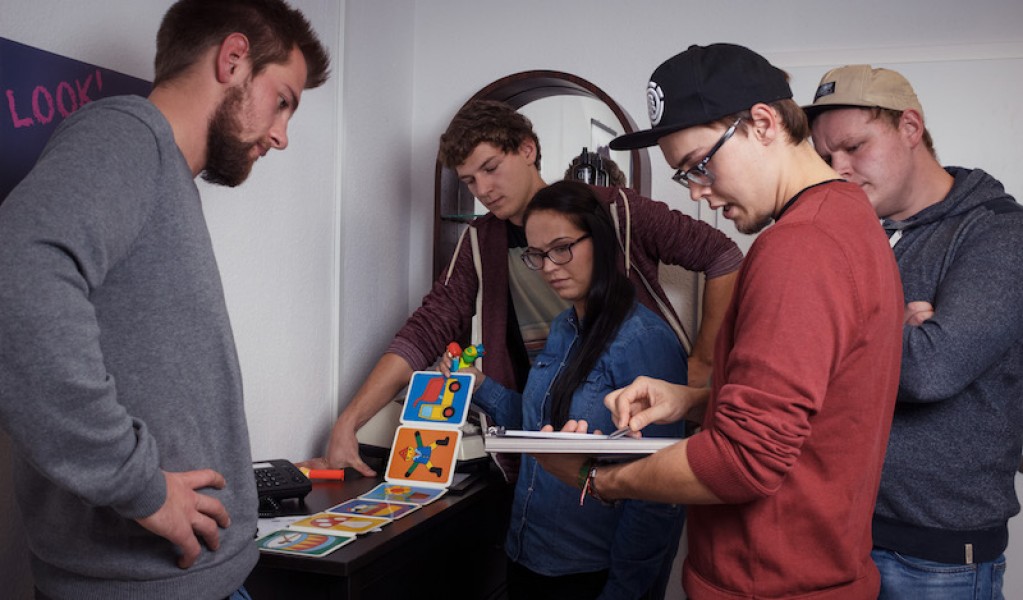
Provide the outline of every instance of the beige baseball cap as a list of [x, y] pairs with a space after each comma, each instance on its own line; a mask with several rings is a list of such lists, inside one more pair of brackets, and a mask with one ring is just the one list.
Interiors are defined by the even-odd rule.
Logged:
[[877, 107], [900, 111], [914, 109], [923, 117], [923, 109], [910, 83], [898, 72], [882, 68], [873, 68], [869, 65], [862, 64], [844, 66], [830, 70], [821, 78], [812, 104], [802, 107], [811, 121], [820, 113], [831, 108], [852, 107]]

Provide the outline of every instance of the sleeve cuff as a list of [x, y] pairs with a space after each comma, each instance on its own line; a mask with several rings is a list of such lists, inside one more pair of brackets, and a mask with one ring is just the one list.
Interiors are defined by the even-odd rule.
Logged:
[[413, 371], [419, 371], [427, 369], [431, 364], [431, 360], [425, 356], [418, 346], [407, 339], [395, 337], [385, 352], [400, 356], [411, 367]]
[[689, 438], [686, 451], [689, 465], [697, 479], [725, 503], [734, 504], [747, 502], [765, 495], [751, 488], [717, 444], [711, 431], [704, 430]]
[[162, 470], [156, 469], [153, 475], [144, 487], [141, 493], [125, 502], [111, 506], [115, 511], [122, 516], [129, 519], [138, 519], [150, 516], [159, 510], [164, 504], [167, 495], [166, 482]]

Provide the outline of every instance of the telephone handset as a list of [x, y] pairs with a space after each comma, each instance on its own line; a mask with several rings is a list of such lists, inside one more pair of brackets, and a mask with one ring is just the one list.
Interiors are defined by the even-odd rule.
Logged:
[[312, 489], [311, 481], [290, 461], [282, 459], [275, 459], [266, 461], [254, 462], [253, 466], [259, 500], [259, 517], [266, 517], [282, 516], [286, 514], [304, 514], [304, 510], [297, 512], [285, 509], [281, 502], [294, 499], [301, 505], [304, 498]]

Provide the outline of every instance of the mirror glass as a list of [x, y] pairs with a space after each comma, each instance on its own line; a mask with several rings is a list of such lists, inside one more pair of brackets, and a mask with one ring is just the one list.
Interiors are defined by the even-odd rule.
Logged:
[[[605, 159], [610, 158], [621, 171], [626, 180], [626, 185], [631, 185], [631, 152], [611, 150], [608, 146], [611, 140], [625, 132], [617, 117], [605, 103], [594, 97], [574, 95], [556, 95], [538, 99], [519, 107], [518, 111], [530, 119], [541, 144], [541, 177], [547, 184], [566, 178], [566, 172], [574, 159], [580, 155], [584, 149], [591, 153], [598, 153]], [[479, 201], [475, 201], [473, 213], [477, 216], [487, 211]]]
[[618, 119], [607, 105], [596, 98], [585, 96], [550, 96], [529, 103], [519, 108], [520, 112], [530, 119], [541, 142], [542, 153], [541, 176], [548, 183], [563, 179], [570, 162], [586, 148], [590, 153], [597, 152], [613, 160], [625, 175], [628, 184], [631, 162], [630, 152], [609, 150], [608, 145], [612, 139], [625, 133]]
[[[636, 130], [633, 121], [614, 100], [593, 84], [575, 75], [556, 71], [528, 71], [507, 76], [496, 81], [477, 92], [471, 99], [491, 99], [505, 102], [520, 111], [531, 120], [541, 146], [541, 176], [545, 182], [552, 183], [563, 179], [574, 158], [578, 157], [584, 149], [610, 159], [619, 167], [627, 185], [642, 194], [649, 194], [649, 159], [645, 150], [613, 151], [606, 147], [613, 138]], [[447, 265], [465, 223], [485, 213], [486, 209], [469, 192], [468, 188], [459, 181], [454, 170], [445, 168], [438, 161], [436, 171], [434, 269], [437, 274]]]

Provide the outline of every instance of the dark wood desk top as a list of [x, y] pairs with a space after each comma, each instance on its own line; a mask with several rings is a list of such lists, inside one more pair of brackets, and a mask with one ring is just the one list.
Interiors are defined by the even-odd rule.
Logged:
[[[361, 535], [353, 542], [321, 558], [313, 558], [262, 552], [257, 567], [347, 577], [391, 553], [399, 546], [436, 531], [456, 519], [466, 511], [483, 503], [494, 503], [494, 512], [507, 511], [507, 504], [502, 502], [502, 497], [507, 495], [508, 486], [492, 473], [483, 472], [470, 475], [476, 479], [461, 493], [450, 491], [437, 500], [385, 526], [380, 530]], [[315, 482], [311, 492], [304, 501], [311, 512], [321, 511], [367, 492], [384, 480], [380, 478], [356, 478], [343, 482]]]

